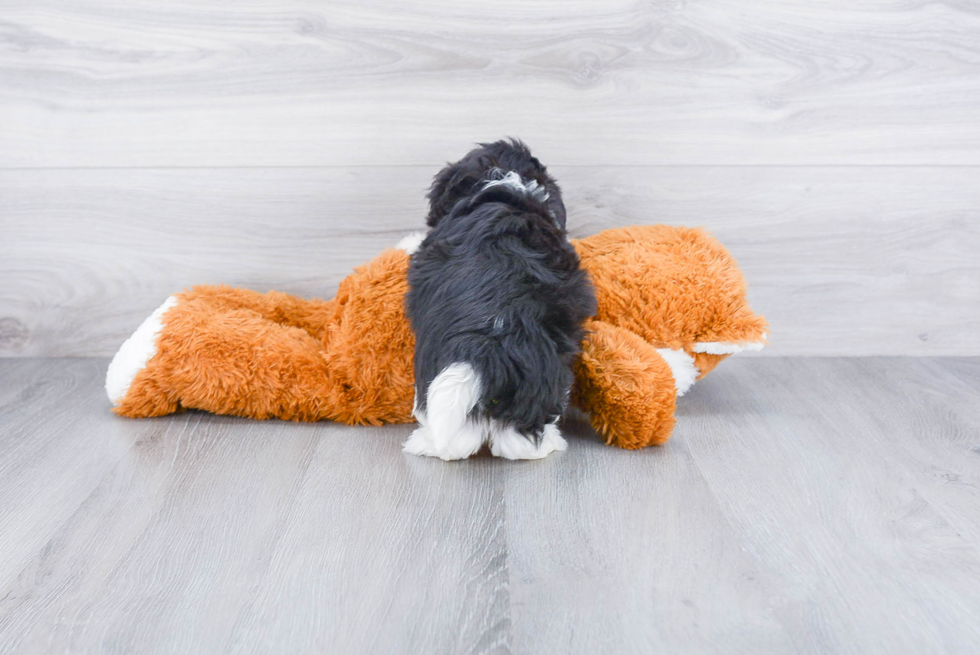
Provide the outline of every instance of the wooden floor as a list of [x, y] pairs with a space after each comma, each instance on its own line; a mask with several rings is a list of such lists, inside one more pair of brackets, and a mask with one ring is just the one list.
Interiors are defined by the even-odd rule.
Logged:
[[605, 447], [579, 419], [566, 423], [570, 449], [540, 462], [514, 463], [483, 456], [456, 463], [410, 457], [399, 450], [411, 427], [366, 428], [250, 421], [193, 413], [155, 420], [130, 421], [112, 416], [102, 390], [104, 359], [0, 359], [0, 653], [407, 652], [623, 653], [642, 652], [977, 653], [980, 644], [980, 358], [732, 358], [681, 399], [676, 437], [664, 448], [630, 452]]

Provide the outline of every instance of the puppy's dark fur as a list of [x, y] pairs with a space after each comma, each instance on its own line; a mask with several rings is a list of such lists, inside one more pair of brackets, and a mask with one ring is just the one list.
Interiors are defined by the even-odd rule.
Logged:
[[[584, 336], [583, 321], [596, 313], [596, 302], [592, 288], [565, 231], [565, 210], [557, 183], [523, 143], [513, 140], [480, 145], [455, 164], [448, 165], [436, 176], [430, 192], [429, 233], [411, 259], [408, 277], [407, 313], [416, 336], [415, 371], [417, 408], [425, 412], [428, 386], [439, 373], [454, 362], [470, 363], [481, 379], [481, 396], [471, 415], [479, 414], [513, 426], [537, 445], [544, 426], [563, 412], [573, 378], [570, 366]], [[533, 194], [505, 185], [485, 186], [513, 170], [526, 184], [533, 180], [548, 193]]]

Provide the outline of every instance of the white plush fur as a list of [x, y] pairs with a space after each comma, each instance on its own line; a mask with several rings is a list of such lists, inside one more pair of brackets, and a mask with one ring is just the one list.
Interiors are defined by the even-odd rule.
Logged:
[[417, 401], [412, 413], [420, 424], [404, 444], [403, 451], [410, 454], [437, 457], [447, 461], [466, 458], [478, 452], [484, 443], [489, 442], [492, 455], [514, 460], [540, 459], [555, 451], [565, 450], [567, 445], [554, 422], [546, 425], [538, 446], [515, 429], [491, 419], [473, 418], [469, 414], [478, 401], [481, 391], [479, 376], [468, 363], [455, 363], [442, 370], [429, 385], [425, 412], [418, 410]]
[[766, 341], [761, 341], [757, 342], [738, 343], [730, 342], [698, 342], [693, 345], [692, 350], [698, 353], [705, 353], [715, 355], [730, 355], [748, 351], [760, 351], [766, 345]]
[[417, 232], [406, 236], [401, 239], [396, 246], [396, 249], [401, 249], [410, 255], [414, 254], [418, 249], [426, 235], [424, 232]]
[[514, 171], [510, 171], [505, 174], [500, 169], [496, 169], [491, 173], [503, 175], [499, 179], [491, 180], [484, 185], [484, 188], [489, 188], [494, 186], [503, 185], [509, 186], [515, 190], [522, 193], [528, 194], [540, 201], [548, 200], [549, 194], [544, 187], [540, 186], [536, 180], [532, 180], [525, 182], [518, 173]]
[[125, 397], [135, 377], [147, 364], [157, 351], [156, 340], [163, 326], [162, 319], [163, 314], [177, 303], [176, 296], [170, 296], [162, 305], [155, 310], [123, 344], [113, 358], [107, 370], [105, 388], [108, 396], [113, 405], [118, 405]]
[[667, 363], [671, 370], [675, 383], [676, 393], [677, 397], [683, 396], [694, 384], [700, 372], [696, 367], [694, 359], [684, 351], [664, 348], [656, 350]]

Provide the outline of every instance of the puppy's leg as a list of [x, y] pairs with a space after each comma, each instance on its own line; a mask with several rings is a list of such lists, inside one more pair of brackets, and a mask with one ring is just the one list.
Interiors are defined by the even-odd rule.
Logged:
[[518, 431], [513, 427], [491, 419], [490, 424], [490, 443], [491, 453], [495, 456], [513, 460], [540, 459], [555, 451], [563, 451], [568, 447], [556, 424], [559, 417], [555, 417], [554, 421], [544, 426], [539, 444], [535, 446], [533, 439], [530, 435], [526, 436]]
[[454, 363], [438, 374], [428, 387], [425, 413], [417, 412], [420, 424], [403, 446], [403, 451], [412, 454], [438, 457], [444, 460], [463, 459], [477, 452], [484, 442], [485, 422], [469, 415], [479, 399], [481, 387], [479, 377], [469, 363]]

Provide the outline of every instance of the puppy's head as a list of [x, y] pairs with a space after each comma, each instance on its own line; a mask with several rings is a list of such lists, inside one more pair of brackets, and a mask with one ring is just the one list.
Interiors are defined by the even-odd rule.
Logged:
[[473, 197], [489, 185], [507, 185], [526, 193], [545, 204], [558, 225], [564, 231], [566, 220], [566, 212], [558, 185], [538, 159], [533, 156], [527, 146], [516, 138], [481, 144], [455, 163], [447, 165], [436, 176], [428, 193], [429, 211], [426, 221], [431, 228], [449, 213], [458, 202]]

